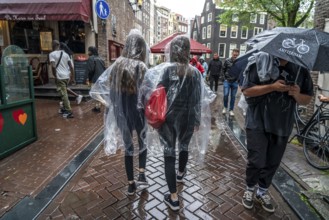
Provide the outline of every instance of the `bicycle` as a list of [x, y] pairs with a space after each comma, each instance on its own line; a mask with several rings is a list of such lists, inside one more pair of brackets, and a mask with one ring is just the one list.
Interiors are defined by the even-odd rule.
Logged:
[[304, 54], [310, 51], [308, 50], [310, 49], [308, 45], [304, 44], [305, 40], [301, 40], [301, 43], [297, 44], [296, 45], [296, 40], [295, 38], [289, 39], [291, 38], [286, 38], [288, 39], [283, 40], [282, 45], [284, 48], [297, 48], [297, 50], [300, 54]]
[[[296, 136], [303, 144], [303, 148], [304, 154], [308, 162], [314, 167], [321, 170], [329, 169], [329, 111], [326, 107], [329, 103], [329, 101], [324, 101], [320, 105], [316, 105], [317, 109], [316, 110], [311, 117], [307, 122], [303, 121], [303, 118], [300, 114], [300, 107], [297, 106], [294, 113], [296, 127], [298, 132], [291, 138], [289, 142]], [[322, 89], [317, 85], [319, 91], [329, 91]], [[299, 126], [304, 123], [304, 127], [302, 128]]]

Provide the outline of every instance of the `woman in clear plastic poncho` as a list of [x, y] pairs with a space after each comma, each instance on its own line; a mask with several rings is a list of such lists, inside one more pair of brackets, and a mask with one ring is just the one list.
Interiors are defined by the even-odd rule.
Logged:
[[144, 174], [146, 163], [147, 150], [144, 142], [147, 127], [145, 122], [144, 111], [137, 108], [137, 103], [138, 91], [148, 67], [144, 63], [147, 58], [148, 48], [145, 41], [141, 35], [135, 31], [131, 31], [127, 38], [122, 54], [98, 79], [90, 92], [91, 97], [103, 103], [107, 108], [107, 112], [105, 115], [105, 152], [108, 154], [114, 154], [119, 147], [123, 143], [125, 150], [125, 166], [129, 184], [128, 189], [128, 195], [133, 195], [136, 190], [136, 185], [134, 180], [133, 163], [134, 148], [133, 141], [133, 131], [135, 129], [138, 137], [139, 151], [139, 171], [138, 184], [148, 185]]
[[[170, 193], [165, 195], [164, 202], [173, 210], [179, 210], [179, 203], [177, 195], [175, 165], [176, 155], [175, 151], [176, 139], [178, 143], [179, 157], [179, 165], [177, 175], [177, 182], [182, 182], [183, 178], [186, 174], [186, 166], [188, 161], [189, 147], [193, 134], [203, 132], [210, 127], [210, 114], [209, 103], [214, 100], [215, 94], [211, 92], [209, 88], [205, 88], [201, 73], [195, 68], [189, 65], [190, 43], [189, 38], [185, 36], [177, 36], [169, 44], [169, 58], [170, 62], [164, 63], [153, 68], [148, 71], [144, 78], [143, 84], [140, 90], [140, 99], [139, 105], [146, 106], [149, 97], [156, 87], [164, 86], [167, 94], [167, 109], [165, 121], [158, 130], [158, 134], [160, 139], [160, 144], [164, 152], [165, 174]], [[207, 145], [207, 142], [209, 133], [207, 133], [202, 144]], [[147, 144], [149, 148], [153, 148], [152, 144]], [[210, 96], [205, 97], [205, 94]], [[201, 115], [207, 113], [203, 116]]]

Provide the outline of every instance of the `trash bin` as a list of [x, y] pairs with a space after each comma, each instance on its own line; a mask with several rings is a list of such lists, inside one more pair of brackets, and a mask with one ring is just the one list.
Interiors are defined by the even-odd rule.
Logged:
[[14, 45], [10, 45], [4, 50], [0, 67], [0, 159], [31, 143], [37, 139], [35, 108], [32, 69], [29, 65], [28, 60], [22, 49]]

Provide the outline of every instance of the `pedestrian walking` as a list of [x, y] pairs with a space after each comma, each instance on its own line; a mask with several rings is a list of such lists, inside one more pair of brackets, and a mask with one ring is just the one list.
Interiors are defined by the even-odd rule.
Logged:
[[218, 83], [219, 81], [222, 68], [222, 63], [219, 58], [218, 53], [214, 53], [213, 55], [213, 59], [210, 61], [209, 66], [207, 73], [207, 78], [210, 82], [210, 89], [213, 91], [217, 92], [218, 87]]
[[64, 50], [60, 50], [60, 45], [59, 41], [55, 40], [54, 40], [52, 44], [53, 48], [53, 53], [52, 51], [49, 55], [49, 59], [52, 66], [52, 72], [55, 78], [56, 85], [62, 101], [63, 103], [63, 107], [62, 116], [65, 118], [73, 118], [73, 115], [68, 96], [67, 89], [70, 80], [72, 80], [74, 70], [71, 58], [70, 57]]
[[[163, 103], [157, 104], [166, 106], [165, 111], [165, 120], [161, 121], [162, 124], [156, 124], [160, 142], [164, 155], [164, 165], [166, 181], [169, 189], [169, 193], [164, 195], [164, 201], [172, 210], [177, 211], [180, 207], [177, 191], [176, 182], [184, 182], [184, 178], [187, 173], [187, 165], [190, 148], [191, 138], [201, 134], [207, 134], [196, 139], [201, 140], [207, 145], [208, 136], [210, 128], [210, 112], [209, 103], [214, 100], [215, 94], [205, 84], [199, 71], [191, 65], [189, 65], [190, 47], [190, 42], [188, 37], [184, 36], [177, 36], [168, 44], [169, 52], [169, 62], [163, 63], [149, 70], [145, 77], [140, 91], [145, 92], [140, 95], [142, 106], [148, 110], [152, 105], [144, 104], [153, 99], [147, 97], [152, 97], [155, 92], [161, 91], [165, 90], [165, 98]], [[175, 168], [176, 156], [176, 140], [178, 145], [178, 169], [176, 174]], [[152, 126], [151, 119], [147, 118]], [[203, 129], [208, 129], [205, 133]]]
[[[294, 111], [296, 103], [305, 105], [309, 103], [313, 95], [313, 83], [309, 71], [296, 65], [263, 52], [260, 52], [252, 55], [245, 71], [245, 78], [242, 86], [242, 90], [248, 104], [247, 113], [245, 121], [247, 140], [248, 160], [246, 170], [246, 190], [243, 196], [242, 202], [245, 208], [252, 209], [254, 205], [254, 193], [256, 200], [260, 202], [264, 210], [268, 212], [274, 212], [275, 210], [268, 192], [270, 186], [274, 175], [281, 162], [288, 140], [293, 128], [294, 120]], [[255, 194], [256, 186], [258, 187]]]
[[205, 63], [205, 60], [203, 56], [202, 55], [199, 59], [200, 63], [203, 67], [204, 69], [203, 78], [206, 78], [206, 75], [208, 71], [208, 65], [206, 61]]
[[198, 58], [197, 56], [193, 56], [190, 62], [190, 64], [196, 68], [200, 71], [200, 72], [202, 76], [205, 71], [203, 67], [199, 61], [198, 62]]
[[[103, 60], [99, 57], [98, 52], [96, 47], [92, 46], [91, 45], [88, 49], [88, 53], [89, 57], [87, 61], [86, 73], [85, 74], [87, 77], [86, 84], [88, 85], [90, 84], [91, 86], [96, 82], [99, 77], [105, 70], [105, 64]], [[96, 102], [95, 106], [92, 110], [92, 111], [97, 113], [101, 112], [101, 104], [100, 102]]]
[[[105, 119], [105, 152], [108, 154], [114, 154], [123, 142], [125, 153], [125, 166], [128, 182], [128, 186], [127, 195], [134, 195], [138, 186], [147, 187], [148, 183], [145, 174], [147, 151], [145, 144], [145, 138], [147, 126], [145, 122], [144, 110], [137, 108], [138, 93], [146, 71], [148, 67], [144, 64], [148, 58], [148, 48], [144, 39], [138, 30], [132, 30], [129, 34], [126, 41], [121, 55], [98, 79], [91, 89], [90, 93], [91, 97], [101, 102], [106, 106]], [[135, 153], [133, 139], [133, 131], [136, 130], [139, 148], [139, 173], [137, 183], [134, 179], [134, 174], [133, 157]]]
[[[234, 116], [234, 111], [233, 113], [234, 108], [236, 95], [238, 88], [238, 83], [237, 81], [238, 79], [230, 74], [230, 69], [235, 61], [239, 54], [239, 50], [237, 49], [233, 49], [231, 56], [231, 58], [226, 59], [223, 66], [223, 72], [224, 82], [223, 84], [224, 94], [223, 98], [224, 106], [222, 113], [224, 114], [228, 113], [227, 112], [229, 106], [229, 114], [230, 116]], [[230, 104], [228, 107], [229, 96], [230, 98]]]
[[[60, 49], [66, 52], [70, 57], [70, 58], [72, 61], [73, 68], [74, 68], [73, 57], [73, 51], [68, 47], [66, 43], [62, 42], [60, 42]], [[83, 96], [78, 94], [68, 87], [67, 88], [67, 92], [72, 95], [76, 98], [76, 103], [79, 105], [81, 102], [83, 98]], [[75, 79], [75, 75], [76, 74], [72, 73], [72, 80], [70, 80], [69, 84], [74, 85], [76, 85]], [[59, 113], [62, 114], [63, 110], [62, 105], [63, 107], [63, 103], [61, 101], [60, 104], [60, 108]]]

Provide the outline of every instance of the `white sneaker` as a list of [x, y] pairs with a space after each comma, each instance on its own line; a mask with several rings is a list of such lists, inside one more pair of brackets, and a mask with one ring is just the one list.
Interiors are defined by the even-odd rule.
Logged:
[[229, 115], [231, 116], [234, 116], [234, 112], [232, 111], [233, 110], [229, 111]]
[[246, 111], [243, 111], [243, 116], [246, 117]]
[[83, 98], [83, 96], [82, 95], [78, 95], [78, 97], [76, 99], [77, 104], [79, 105], [81, 102]]
[[223, 108], [222, 114], [226, 114], [227, 110], [226, 108]]

